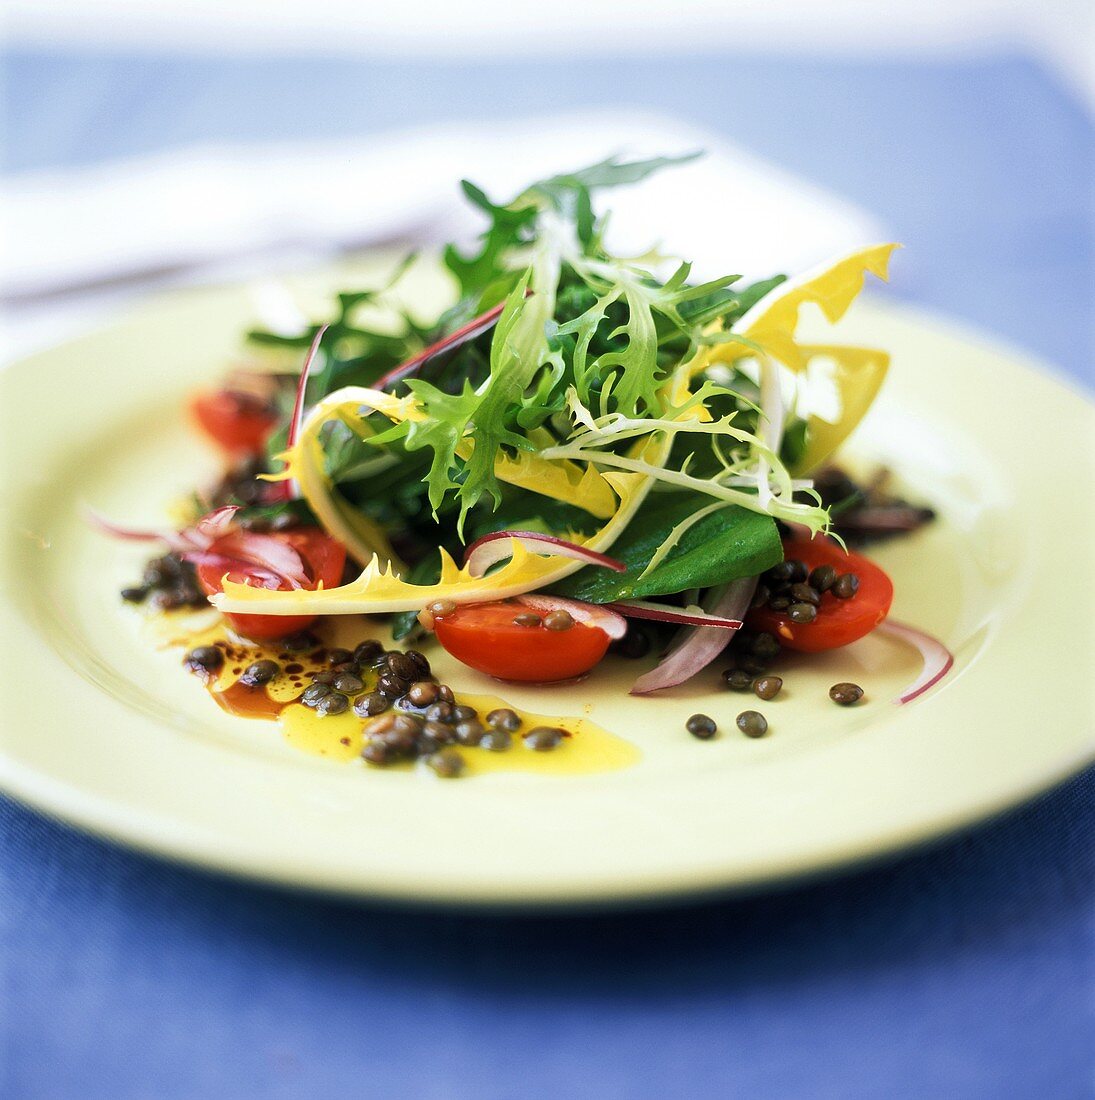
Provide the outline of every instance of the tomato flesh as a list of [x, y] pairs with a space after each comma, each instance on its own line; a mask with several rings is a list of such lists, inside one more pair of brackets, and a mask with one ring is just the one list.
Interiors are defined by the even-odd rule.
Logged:
[[222, 450], [232, 456], [262, 453], [267, 440], [277, 423], [277, 415], [268, 403], [249, 394], [228, 390], [199, 393], [190, 401], [191, 412], [200, 429]]
[[[320, 581], [326, 589], [341, 583], [347, 553], [343, 546], [318, 528], [308, 527], [279, 532], [270, 536], [286, 542], [299, 553], [311, 582], [308, 587], [314, 589]], [[317, 615], [283, 616], [225, 613], [225, 617], [236, 633], [255, 640], [275, 640], [308, 628], [316, 621]], [[223, 591], [223, 577], [226, 571], [231, 581], [246, 583], [253, 578], [248, 571], [248, 563], [240, 561], [237, 567], [226, 569], [223, 565], [201, 564], [197, 570], [199, 583], [208, 595]], [[218, 539], [210, 548], [210, 554], [218, 554]], [[279, 590], [289, 589], [288, 583], [281, 583]]]
[[608, 634], [600, 628], [578, 623], [566, 630], [550, 630], [543, 626], [520, 626], [513, 619], [531, 609], [518, 604], [499, 601], [491, 603], [460, 605], [452, 613], [434, 617], [434, 629], [439, 642], [453, 657], [474, 669], [501, 680], [529, 682], [549, 682], [567, 680], [587, 673], [604, 657], [610, 642]]
[[811, 623], [794, 623], [785, 612], [766, 607], [750, 610], [746, 622], [751, 629], [772, 633], [784, 648], [805, 652], [817, 652], [844, 646], [868, 634], [886, 618], [892, 602], [893, 587], [889, 577], [882, 569], [863, 556], [845, 551], [833, 541], [819, 537], [814, 539], [793, 538], [783, 541], [785, 560], [802, 560], [810, 570], [825, 564], [833, 566], [839, 574], [854, 573], [859, 577], [859, 589], [853, 597], [841, 600], [828, 592], [822, 594], [816, 619]]

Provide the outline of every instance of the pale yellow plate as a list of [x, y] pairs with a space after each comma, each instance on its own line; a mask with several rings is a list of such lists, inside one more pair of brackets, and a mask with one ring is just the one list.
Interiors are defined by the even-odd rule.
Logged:
[[[22, 363], [1, 374], [5, 479], [0, 636], [3, 640], [2, 783], [10, 794], [73, 823], [154, 853], [245, 876], [354, 895], [486, 904], [607, 902], [758, 885], [881, 855], [945, 833], [1029, 798], [1093, 758], [1090, 652], [1091, 588], [1077, 573], [1090, 558], [1090, 448], [1095, 418], [1084, 399], [1018, 355], [921, 314], [867, 300], [842, 325], [842, 337], [892, 348], [895, 363], [882, 397], [849, 450], [856, 461], [889, 463], [908, 492], [938, 507], [940, 522], [912, 538], [876, 550], [896, 584], [894, 616], [940, 635], [956, 653], [956, 671], [920, 701], [901, 709], [889, 701], [919, 668], [915, 653], [877, 637], [787, 670], [785, 694], [764, 706], [772, 732], [760, 742], [733, 733], [733, 718], [749, 698], [716, 690], [717, 669], [660, 699], [634, 700], [625, 689], [645, 663], [617, 662], [577, 687], [504, 691], [515, 702], [545, 713], [583, 713], [638, 746], [642, 759], [629, 769], [578, 776], [491, 774], [448, 783], [415, 773], [384, 773], [301, 754], [283, 741], [275, 725], [223, 715], [178, 663], [178, 654], [150, 647], [137, 616], [120, 605], [116, 590], [135, 576], [143, 552], [89, 531], [77, 513], [82, 501], [126, 522], [162, 522], [165, 503], [208, 475], [212, 466], [186, 429], [180, 410], [187, 390], [222, 371], [255, 309], [245, 287], [173, 295], [113, 327]], [[869, 702], [846, 711], [827, 701], [828, 685], [847, 678], [867, 687]], [[683, 732], [684, 718], [701, 709], [719, 720], [722, 735], [703, 744]], [[303, 281], [309, 294], [355, 281], [343, 270]], [[491, 686], [470, 672], [460, 683], [478, 693]]]

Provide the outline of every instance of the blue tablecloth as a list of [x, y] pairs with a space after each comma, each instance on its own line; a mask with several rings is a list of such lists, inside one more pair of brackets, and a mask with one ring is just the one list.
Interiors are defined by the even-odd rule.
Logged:
[[[736, 1096], [871, 1097], [1077, 1097], [1091, 1094], [1095, 772], [1090, 772], [1008, 818], [881, 868], [765, 897], [643, 913], [546, 919], [458, 916], [329, 903], [207, 877], [92, 841], [9, 803], [0, 803], [3, 1052], [0, 1091], [18, 1097], [426, 1096], [443, 1098]], [[459, 66], [424, 62], [217, 60], [11, 53], [5, 63], [9, 118], [6, 170], [69, 164], [197, 140], [360, 134], [402, 122], [523, 113], [533, 108], [621, 104], [655, 107], [710, 126], [876, 210], [909, 245], [894, 292], [969, 320], [1042, 355], [1075, 380], [1092, 380], [1092, 133], [1090, 119], [1049, 74], [1021, 57], [935, 65], [707, 57]]]

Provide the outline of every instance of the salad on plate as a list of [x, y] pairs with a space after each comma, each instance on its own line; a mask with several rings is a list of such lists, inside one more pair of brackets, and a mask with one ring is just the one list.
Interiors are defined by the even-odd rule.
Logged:
[[[597, 212], [601, 193], [674, 163], [663, 158], [636, 162], [613, 160], [537, 182], [501, 205], [467, 181], [463, 191], [487, 222], [471, 253], [449, 245], [440, 260], [454, 288], [448, 309], [424, 320], [400, 294], [413, 256], [382, 287], [341, 292], [327, 317], [292, 332], [252, 330], [249, 359], [232, 370], [221, 389], [193, 396], [192, 421], [224, 456], [224, 478], [197, 493], [179, 530], [131, 530], [97, 515], [94, 521], [118, 537], [159, 542], [162, 552], [123, 598], [173, 616], [211, 604], [219, 614], [186, 637], [186, 662], [228, 710], [295, 721], [299, 741], [339, 745], [337, 755], [381, 765], [418, 760], [446, 778], [467, 771], [468, 758], [572, 748], [593, 729], [520, 711], [496, 697], [471, 699], [433, 674], [431, 650], [503, 684], [556, 684], [596, 677], [607, 654], [634, 658], [633, 694], [664, 693], [699, 676], [721, 657], [722, 686], [767, 701], [779, 694], [781, 652], [813, 653], [845, 646], [881, 628], [922, 650], [925, 670], [898, 701], [916, 698], [946, 673], [952, 658], [934, 638], [887, 620], [894, 586], [857, 544], [916, 529], [933, 515], [888, 491], [884, 472], [858, 483], [833, 464], [835, 454], [872, 405], [890, 359], [884, 350], [811, 340], [799, 333], [804, 306], [836, 325], [871, 275], [885, 280], [894, 244], [867, 246], [803, 275], [744, 283], [735, 274], [699, 282], [688, 264], [653, 250], [642, 256], [617, 256], [606, 244], [607, 217]], [[854, 707], [864, 695], [860, 685], [839, 682], [829, 693], [835, 703]], [[736, 721], [746, 737], [768, 732], [764, 714], [749, 708]], [[697, 713], [685, 725], [701, 741], [715, 735], [715, 722]]]

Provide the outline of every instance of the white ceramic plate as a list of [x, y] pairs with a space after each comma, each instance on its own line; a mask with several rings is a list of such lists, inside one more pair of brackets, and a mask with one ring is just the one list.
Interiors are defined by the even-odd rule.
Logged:
[[[717, 690], [715, 673], [655, 700], [634, 700], [625, 693], [637, 665], [620, 661], [578, 688], [505, 690], [506, 697], [544, 713], [571, 713], [587, 703], [595, 720], [639, 746], [642, 760], [627, 770], [575, 777], [499, 774], [446, 783], [412, 773], [385, 773], [299, 754], [282, 741], [275, 725], [223, 715], [178, 664], [178, 654], [150, 648], [135, 615], [120, 606], [116, 590], [135, 575], [142, 552], [100, 537], [80, 522], [82, 500], [126, 521], [162, 521], [164, 504], [209, 474], [210, 465], [185, 427], [180, 409], [187, 390], [222, 371], [253, 311], [245, 289], [228, 287], [169, 297], [116, 326], [19, 364], [2, 375], [5, 462], [4, 581], [0, 623], [7, 683], [2, 722], [2, 782], [10, 794], [70, 822], [151, 852], [239, 875], [355, 895], [480, 904], [605, 903], [761, 884], [875, 857], [943, 834], [1035, 795], [1093, 759], [1089, 587], [1067, 583], [1090, 544], [1078, 496], [1090, 483], [1091, 406], [1021, 356], [926, 316], [868, 299], [842, 325], [841, 338], [892, 348], [895, 360], [884, 393], [849, 450], [858, 461], [888, 463], [909, 492], [937, 506], [941, 519], [919, 534], [874, 552], [897, 585], [893, 615], [940, 635], [956, 653], [956, 671], [920, 701], [900, 709], [889, 701], [919, 670], [915, 653], [876, 638], [787, 670], [785, 693], [765, 706], [772, 733], [758, 742], [729, 731], [746, 698]], [[870, 701], [849, 711], [827, 702], [827, 687], [844, 678], [864, 684]], [[716, 717], [725, 732], [706, 744], [684, 734], [683, 719], [699, 709]], [[309, 295], [354, 280], [344, 270], [303, 281]], [[450, 677], [472, 692], [490, 687], [471, 672]]]

